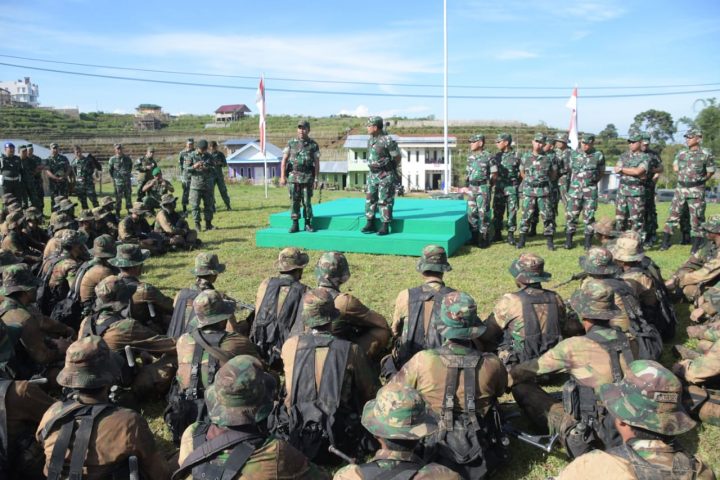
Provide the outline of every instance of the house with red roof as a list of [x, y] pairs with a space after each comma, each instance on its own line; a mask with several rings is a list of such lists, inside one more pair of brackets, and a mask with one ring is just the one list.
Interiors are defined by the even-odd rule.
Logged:
[[234, 104], [230, 105], [223, 105], [215, 110], [215, 123], [226, 123], [230, 122], [235, 121], [245, 116], [245, 113], [249, 113], [252, 111], [244, 104]]

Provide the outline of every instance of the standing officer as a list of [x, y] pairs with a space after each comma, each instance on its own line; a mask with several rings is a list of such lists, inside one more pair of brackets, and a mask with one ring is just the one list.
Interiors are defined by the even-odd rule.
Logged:
[[507, 240], [509, 245], [515, 245], [514, 235], [516, 228], [516, 219], [518, 207], [518, 187], [520, 183], [520, 159], [512, 149], [512, 136], [508, 133], [500, 133], [497, 137], [495, 142], [499, 151], [495, 158], [495, 163], [498, 170], [498, 175], [493, 202], [494, 241], [502, 241], [501, 235], [504, 215], [507, 207], [507, 225], [508, 233]]
[[690, 214], [691, 223], [692, 253], [696, 252], [701, 245], [703, 239], [701, 225], [705, 218], [705, 183], [715, 174], [715, 162], [714, 157], [710, 150], [701, 147], [702, 133], [695, 129], [689, 129], [685, 135], [686, 143], [688, 148], [681, 151], [676, 155], [673, 164], [673, 170], [678, 174], [678, 180], [671, 206], [669, 215], [665, 225], [661, 250], [666, 250], [670, 247], [672, 232], [679, 222], [681, 206], [687, 204]]
[[27, 171], [31, 173], [31, 177], [28, 178], [28, 185], [31, 185], [35, 188], [28, 188], [28, 191], [34, 193], [34, 197], [32, 199], [33, 205], [42, 212], [44, 205], [44, 188], [42, 178], [42, 172], [44, 168], [42, 159], [34, 154], [34, 149], [32, 144], [28, 144], [27, 146], [28, 158]]
[[119, 218], [123, 199], [124, 197], [126, 209], [129, 213], [132, 205], [131, 192], [131, 172], [133, 167], [131, 158], [123, 153], [123, 145], [118, 143], [114, 146], [116, 154], [109, 159], [109, 174], [113, 180], [115, 193], [115, 199], [116, 203], [115, 208], [116, 214]]
[[476, 134], [469, 138], [471, 152], [467, 160], [466, 184], [471, 193], [468, 202], [468, 219], [472, 236], [472, 242], [482, 248], [489, 247], [488, 229], [490, 221], [490, 214], [492, 187], [497, 179], [497, 168], [490, 153], [484, 150], [485, 138], [484, 134]]
[[[559, 198], [567, 210], [567, 196], [569, 188], [570, 178], [570, 167], [572, 151], [568, 146], [568, 135], [563, 133], [558, 133], [555, 137], [555, 148], [554, 152], [559, 176], [558, 180]], [[555, 204], [555, 213], [557, 217], [558, 208]]]
[[576, 232], [577, 222], [581, 212], [583, 213], [585, 227], [584, 246], [587, 251], [592, 243], [594, 218], [598, 200], [598, 184], [602, 178], [605, 167], [605, 159], [603, 153], [594, 148], [595, 135], [590, 134], [583, 134], [581, 141], [581, 147], [580, 151], [573, 152], [570, 165], [571, 169], [571, 175], [566, 216], [566, 234], [565, 249], [573, 249], [573, 236]]
[[203, 212], [207, 231], [215, 228], [212, 224], [214, 208], [214, 169], [212, 163], [212, 158], [208, 151], [208, 143], [205, 139], [198, 141], [198, 149], [190, 156], [190, 164], [186, 165], [185, 169], [189, 179], [189, 199], [195, 226], [197, 231], [201, 231], [200, 220], [200, 202], [202, 201], [204, 208]]
[[20, 161], [23, 196], [21, 200], [23, 211], [32, 205], [31, 185], [29, 183], [31, 177], [31, 173], [28, 168], [27, 157], [27, 145], [20, 145], [18, 149]]
[[218, 142], [213, 140], [209, 145], [209, 150], [213, 160], [214, 171], [215, 175], [215, 184], [218, 188], [227, 210], [232, 210], [230, 203], [230, 201], [225, 182], [225, 176], [223, 168], [227, 166], [227, 163], [225, 155], [222, 151], [218, 149]]
[[153, 176], [153, 170], [158, 167], [157, 162], [154, 158], [154, 147], [148, 147], [144, 156], [136, 160], [134, 168], [136, 175], [138, 185], [137, 192], [137, 201], [142, 201], [146, 193], [143, 188], [148, 181], [152, 180]]
[[642, 138], [640, 134], [633, 134], [628, 139], [629, 150], [622, 154], [614, 168], [614, 172], [620, 176], [616, 202], [616, 230], [622, 232], [629, 228], [643, 235], [645, 234], [644, 224], [645, 216], [645, 191], [646, 179], [649, 169], [649, 156], [641, 152], [641, 144]]
[[91, 155], [83, 156], [81, 147], [75, 144], [74, 149], [75, 157], [71, 165], [74, 170], [75, 180], [75, 192], [80, 202], [83, 209], [88, 209], [87, 199], [89, 198], [95, 208], [99, 206], [95, 189], [94, 180], [95, 172], [99, 170], [99, 165], [96, 159]]
[[59, 154], [59, 145], [55, 143], [50, 144], [51, 154], [45, 161], [45, 171], [49, 179], [49, 186], [51, 201], [51, 210], [55, 204], [55, 197], [60, 196], [67, 196], [69, 193], [69, 187], [70, 165], [66, 156]]
[[649, 166], [645, 186], [645, 236], [646, 246], [652, 246], [656, 240], [658, 224], [657, 217], [657, 211], [655, 201], [655, 191], [657, 182], [664, 169], [660, 157], [656, 151], [650, 149], [650, 145], [651, 137], [649, 133], [645, 132], [641, 134], [642, 141], [641, 144], [641, 151], [649, 156]]
[[22, 175], [22, 165], [20, 157], [15, 155], [15, 145], [9, 142], [4, 145], [4, 152], [0, 157], [0, 175], [2, 178], [1, 184], [4, 193], [12, 194], [20, 203], [26, 195], [25, 186]]
[[302, 203], [306, 231], [313, 232], [312, 221], [312, 211], [311, 200], [314, 186], [317, 182], [319, 171], [319, 163], [320, 153], [318, 144], [308, 136], [310, 125], [306, 119], [297, 123], [297, 137], [289, 141], [283, 153], [280, 171], [280, 186], [289, 183], [288, 188], [292, 204], [291, 213], [292, 225], [289, 232], [294, 233], [299, 231], [300, 207]]
[[367, 131], [370, 136], [368, 140], [368, 163], [370, 170], [367, 181], [366, 192], [366, 206], [365, 210], [366, 224], [362, 229], [362, 233], [370, 233], [375, 231], [374, 221], [376, 208], [379, 204], [382, 223], [381, 228], [377, 231], [377, 235], [387, 235], [392, 218], [397, 170], [400, 161], [401, 153], [395, 141], [383, 131], [383, 118], [374, 115], [367, 120]]
[[191, 157], [195, 150], [194, 145], [194, 138], [188, 138], [186, 142], [186, 148], [179, 153], [178, 160], [180, 174], [180, 178], [182, 186], [182, 204], [183, 212], [186, 212], [189, 200], [190, 183], [189, 168], [192, 164]]
[[526, 239], [533, 216], [538, 210], [544, 224], [544, 233], [547, 243], [547, 247], [551, 252], [555, 250], [553, 239], [555, 228], [550, 197], [551, 183], [557, 176], [556, 166], [552, 158], [544, 154], [543, 149], [546, 142], [546, 136], [540, 133], [535, 133], [532, 145], [533, 150], [523, 155], [520, 167], [520, 175], [522, 179], [522, 205], [523, 209], [520, 226], [520, 236], [517, 246], [518, 250], [524, 248]]

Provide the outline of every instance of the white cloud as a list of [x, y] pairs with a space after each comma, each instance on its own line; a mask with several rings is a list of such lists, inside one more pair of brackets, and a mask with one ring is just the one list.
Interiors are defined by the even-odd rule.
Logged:
[[493, 55], [498, 60], [521, 60], [537, 58], [539, 55], [536, 53], [525, 50], [515, 49], [510, 49], [506, 50], [502, 50]]
[[115, 109], [111, 112], [114, 114], [126, 114], [127, 112], [123, 109]]
[[363, 105], [358, 105], [354, 110], [341, 109], [338, 113], [338, 115], [347, 115], [357, 117], [369, 117], [369, 110], [367, 106]]
[[572, 1], [562, 0], [537, 0], [530, 2], [523, 0], [487, 0], [479, 1], [473, 0], [462, 5], [463, 16], [489, 23], [501, 23], [534, 22], [538, 15], [551, 15], [560, 19], [569, 19], [590, 22], [599, 22], [611, 20], [624, 15], [627, 11], [618, 0], [576, 0]]

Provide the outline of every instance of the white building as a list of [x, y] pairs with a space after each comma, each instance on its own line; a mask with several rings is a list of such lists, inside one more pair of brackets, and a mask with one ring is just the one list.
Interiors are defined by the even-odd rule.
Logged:
[[7, 90], [10, 94], [13, 103], [25, 104], [34, 107], [38, 106], [39, 89], [37, 84], [31, 83], [30, 78], [25, 76], [23, 80], [11, 81], [6, 81], [0, 82], [0, 89]]
[[[280, 165], [282, 157], [282, 149], [270, 143], [266, 143], [266, 155], [262, 154], [259, 142], [253, 140], [236, 149], [227, 157], [228, 171], [228, 177], [236, 180], [251, 179], [254, 184], [262, 184], [265, 177], [265, 162], [267, 165], [268, 179], [280, 176]], [[225, 143], [229, 147], [234, 144]]]

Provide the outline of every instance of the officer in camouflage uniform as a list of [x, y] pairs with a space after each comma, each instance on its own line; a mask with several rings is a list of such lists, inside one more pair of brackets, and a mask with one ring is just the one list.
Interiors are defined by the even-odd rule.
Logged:
[[100, 170], [98, 167], [100, 166], [96, 159], [91, 155], [83, 156], [81, 147], [75, 144], [74, 149], [75, 156], [71, 165], [74, 171], [75, 181], [75, 193], [83, 209], [88, 209], [88, 198], [92, 203], [93, 207], [99, 207], [94, 181], [95, 172]]
[[375, 399], [368, 402], [363, 409], [362, 424], [379, 442], [381, 448], [368, 463], [357, 465], [348, 465], [340, 470], [334, 475], [333, 480], [361, 480], [371, 478], [385, 478], [379, 475], [389, 475], [391, 471], [396, 473], [395, 478], [399, 475], [411, 475], [414, 480], [460, 480], [460, 476], [451, 470], [438, 464], [428, 463], [415, 455], [414, 451], [421, 441], [434, 433], [438, 430], [438, 421], [428, 409], [426, 403], [416, 390], [399, 384], [390, 384], [379, 390]]
[[190, 157], [190, 163], [185, 167], [186, 173], [189, 179], [189, 200], [195, 225], [197, 231], [201, 230], [200, 222], [201, 218], [200, 209], [200, 202], [202, 201], [204, 208], [203, 212], [206, 230], [212, 230], [216, 228], [212, 225], [214, 207], [214, 169], [211, 156], [207, 151], [209, 143], [205, 140], [198, 141], [198, 149]]
[[468, 220], [472, 236], [472, 242], [482, 248], [487, 248], [489, 244], [488, 232], [491, 216], [490, 212], [491, 204], [492, 187], [497, 179], [497, 169], [492, 154], [484, 150], [485, 138], [484, 134], [477, 134], [470, 137], [469, 141], [471, 152], [468, 156], [467, 162], [466, 185], [471, 193], [467, 204], [468, 212]]
[[397, 175], [401, 154], [396, 142], [383, 131], [384, 124], [382, 118], [378, 116], [369, 118], [366, 124], [369, 136], [368, 143], [368, 164], [370, 171], [367, 179], [365, 208], [366, 224], [362, 229], [362, 233], [370, 233], [375, 231], [374, 221], [376, 209], [379, 204], [382, 227], [377, 231], [377, 235], [388, 235], [392, 217], [392, 211], [394, 203], [395, 187], [398, 180]]
[[644, 131], [642, 134], [641, 151], [649, 156], [649, 164], [648, 173], [646, 177], [645, 192], [645, 240], [647, 246], [652, 246], [656, 240], [658, 226], [657, 215], [657, 210], [655, 200], [655, 193], [657, 181], [664, 170], [661, 158], [658, 153], [650, 148], [651, 135]]
[[51, 210], [55, 205], [55, 197], [60, 196], [67, 196], [69, 193], [69, 178], [71, 174], [70, 164], [67, 158], [59, 153], [59, 145], [55, 143], [50, 144], [51, 154], [44, 162], [44, 170], [48, 178], [49, 188], [49, 192], [51, 199]]
[[[571, 173], [570, 165], [571, 165], [572, 150], [568, 146], [569, 139], [567, 134], [563, 133], [558, 133], [555, 137], [555, 151], [556, 164], [558, 167], [558, 183], [559, 195], [558, 199], [562, 201], [563, 205], [567, 208], [568, 195]], [[558, 211], [557, 204], [555, 210], [557, 217]]]
[[714, 480], [715, 476], [708, 465], [684, 451], [673, 438], [695, 428], [695, 423], [685, 412], [681, 404], [682, 387], [678, 379], [668, 370], [657, 362], [646, 360], [639, 360], [631, 363], [626, 377], [620, 382], [601, 385], [599, 389], [599, 398], [613, 419], [615, 426], [622, 438], [622, 445], [606, 451], [596, 450], [576, 459], [557, 476], [556, 480], [586, 479], [590, 480], [617, 479], [684, 479]]
[[154, 147], [148, 147], [144, 156], [137, 159], [134, 166], [138, 186], [137, 189], [137, 201], [143, 201], [145, 194], [144, 185], [154, 177], [153, 170], [158, 167], [157, 161], [154, 158]]
[[[216, 373], [215, 382], [205, 393], [209, 421], [197, 422], [189, 426], [183, 433], [179, 456], [180, 469], [175, 472], [174, 478], [189, 480], [195, 478], [218, 478], [224, 474], [231, 480], [250, 479], [277, 480], [291, 478], [299, 480], [325, 480], [329, 478], [325, 472], [313, 464], [299, 451], [287, 442], [268, 435], [263, 426], [272, 409], [272, 378], [264, 372], [260, 361], [251, 356], [241, 355], [230, 360]], [[233, 440], [216, 448], [217, 442], [207, 443], [223, 435]], [[230, 459], [236, 459], [241, 451], [244, 455], [242, 464], [228, 465]]]
[[622, 154], [614, 168], [614, 172], [620, 176], [616, 202], [616, 231], [623, 231], [630, 229], [639, 232], [644, 238], [645, 232], [644, 224], [645, 218], [645, 192], [646, 180], [649, 170], [649, 156], [641, 151], [641, 144], [642, 138], [640, 134], [632, 134], [628, 139], [629, 150]]
[[495, 141], [499, 151], [496, 155], [495, 162], [498, 172], [493, 201], [493, 214], [494, 234], [493, 241], [502, 241], [502, 235], [503, 219], [507, 208], [507, 227], [508, 233], [507, 240], [510, 245], [515, 245], [516, 220], [518, 207], [518, 187], [520, 183], [520, 159], [512, 149], [512, 136], [508, 133], [500, 133]]
[[144, 196], [142, 202], [148, 209], [156, 209], [161, 207], [161, 200], [164, 195], [174, 193], [174, 186], [167, 180], [163, 178], [162, 172], [159, 167], [155, 167], [152, 171], [152, 179], [145, 183], [142, 189]]
[[125, 199], [125, 208], [129, 212], [132, 204], [131, 193], [131, 176], [133, 165], [132, 159], [123, 153], [123, 148], [122, 144], [115, 144], [115, 155], [109, 159], [108, 167], [109, 173], [113, 181], [115, 196], [115, 212], [119, 218], [122, 205], [122, 200]]
[[218, 149], [218, 142], [213, 140], [209, 145], [209, 151], [212, 157], [215, 176], [214, 180], [224, 202], [227, 210], [232, 210], [230, 200], [225, 182], [225, 174], [223, 169], [227, 166], [227, 161], [224, 153]]
[[701, 147], [702, 133], [695, 129], [690, 129], [685, 133], [686, 143], [688, 148], [681, 151], [676, 155], [673, 164], [673, 170], [678, 174], [678, 182], [671, 205], [669, 215], [665, 225], [661, 250], [667, 250], [671, 244], [672, 231], [679, 221], [680, 209], [686, 203], [690, 213], [691, 222], [692, 253], [698, 252], [703, 240], [701, 225], [705, 218], [705, 183], [715, 174], [715, 160], [711, 151]]
[[23, 196], [21, 200], [21, 204], [24, 209], [28, 208], [32, 203], [30, 186], [28, 185], [31, 174], [28, 169], [27, 150], [26, 145], [20, 145], [18, 149], [21, 168], [21, 173]]
[[604, 173], [605, 165], [605, 159], [604, 154], [594, 148], [595, 136], [591, 134], [582, 134], [580, 151], [572, 152], [569, 175], [571, 175], [566, 216], [566, 234], [565, 249], [573, 249], [573, 237], [576, 231], [578, 219], [582, 211], [585, 227], [584, 246], [587, 251], [590, 247], [592, 242], [594, 218], [598, 200], [598, 185]]
[[4, 144], [4, 153], [0, 155], [0, 176], [2, 176], [2, 188], [4, 193], [8, 193], [14, 196], [19, 202], [23, 202], [26, 196], [25, 181], [23, 177], [23, 166], [20, 158], [15, 153], [15, 145], [9, 142]]
[[183, 212], [186, 212], [189, 200], [190, 186], [190, 178], [189, 169], [193, 162], [191, 158], [195, 151], [193, 138], [187, 138], [185, 149], [180, 152], [178, 158], [178, 162], [180, 175], [180, 179], [182, 186], [182, 204]]
[[533, 150], [523, 155], [521, 160], [520, 171], [522, 195], [522, 215], [520, 225], [520, 236], [517, 245], [518, 250], [524, 248], [531, 221], [537, 210], [544, 223], [544, 235], [546, 239], [548, 249], [554, 252], [555, 248], [553, 238], [555, 228], [550, 195], [551, 183], [557, 176], [557, 169], [554, 160], [543, 153], [543, 147], [546, 142], [546, 136], [540, 133], [536, 133], [533, 140]]
[[297, 128], [297, 137], [290, 140], [284, 150], [280, 170], [280, 185], [288, 184], [289, 195], [292, 203], [291, 210], [291, 217], [292, 223], [289, 233], [294, 233], [299, 231], [300, 208], [302, 204], [306, 231], [313, 232], [312, 221], [312, 207], [311, 203], [313, 188], [316, 184], [319, 173], [319, 163], [320, 153], [318, 144], [308, 136], [310, 126], [309, 121], [305, 120], [298, 123]]
[[28, 190], [31, 194], [31, 200], [33, 204], [39, 211], [43, 212], [44, 202], [44, 188], [42, 178], [42, 172], [44, 168], [42, 159], [36, 155], [34, 155], [34, 148], [32, 144], [26, 144], [28, 154], [27, 163], [27, 172], [31, 174], [28, 177]]
[[71, 400], [55, 402], [44, 415], [37, 431], [37, 439], [44, 448], [45, 456], [44, 473], [49, 476], [65, 472], [73, 478], [102, 479], [129, 477], [128, 459], [131, 455], [137, 457], [140, 478], [170, 479], [171, 469], [155, 443], [153, 434], [144, 418], [138, 412], [113, 405], [109, 399], [110, 387], [115, 383], [118, 373], [107, 344], [99, 336], [90, 336], [77, 341], [69, 348], [64, 367], [58, 376], [58, 383], [76, 394]]
[[30, 265], [36, 264], [42, 260], [42, 251], [32, 247], [32, 241], [23, 230], [26, 220], [21, 211], [14, 211], [6, 217], [5, 225], [8, 230], [0, 245], [3, 250], [10, 252], [22, 258], [24, 262]]

